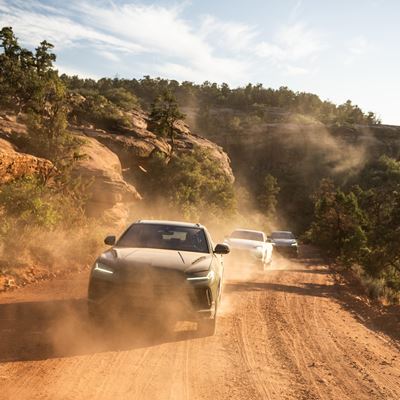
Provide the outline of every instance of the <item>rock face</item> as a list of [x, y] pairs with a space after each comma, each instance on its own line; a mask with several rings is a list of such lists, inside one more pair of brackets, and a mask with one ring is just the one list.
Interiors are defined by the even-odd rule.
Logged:
[[[84, 137], [84, 143], [80, 150], [84, 157], [77, 163], [73, 172], [77, 177], [78, 174], [87, 188], [89, 199], [87, 209], [88, 216], [96, 217], [105, 217], [109, 223], [116, 225], [122, 224], [127, 216], [130, 206], [141, 198], [135, 187], [125, 181], [122, 175], [122, 169], [118, 156], [95, 139]], [[18, 139], [26, 135], [26, 127], [9, 117], [0, 116], [0, 184], [8, 182], [24, 176], [39, 174], [48, 175], [54, 168], [52, 163], [48, 160], [19, 152], [17, 148], [12, 142], [18, 142]]]
[[215, 162], [224, 173], [229, 181], [232, 182], [234, 181], [234, 177], [231, 166], [231, 162], [229, 157], [227, 153], [222, 148], [211, 141], [202, 137], [193, 134], [189, 136], [181, 134], [177, 134], [176, 147], [178, 151], [188, 151], [192, 149], [196, 146], [200, 148], [205, 149], [209, 152], [211, 156], [215, 161]]
[[[154, 152], [159, 152], [169, 155], [171, 152], [171, 146], [167, 138], [159, 137], [149, 130], [149, 121], [146, 114], [138, 111], [129, 114], [134, 128], [120, 133], [111, 132], [91, 127], [71, 127], [78, 134], [82, 134], [95, 139], [103, 144], [112, 151], [117, 154], [124, 169], [129, 169], [133, 174], [141, 167], [146, 168], [146, 164]], [[189, 127], [182, 121], [177, 121], [175, 128], [176, 134], [174, 151], [177, 153], [192, 151], [195, 146], [203, 149], [207, 149], [217, 165], [221, 168], [229, 181], [233, 182], [234, 178], [228, 155], [224, 152], [222, 148], [209, 140], [197, 135], [191, 133]]]
[[53, 164], [50, 161], [27, 154], [19, 153], [13, 145], [4, 139], [0, 139], [0, 184], [9, 182], [15, 179], [36, 174], [48, 175], [53, 168]]
[[76, 165], [74, 169], [74, 174], [87, 182], [89, 197], [87, 212], [89, 216], [97, 217], [107, 213], [107, 218], [111, 219], [115, 221], [122, 219], [127, 212], [130, 205], [142, 198], [135, 187], [123, 180], [121, 164], [117, 155], [95, 139], [86, 137], [80, 151], [85, 156]]

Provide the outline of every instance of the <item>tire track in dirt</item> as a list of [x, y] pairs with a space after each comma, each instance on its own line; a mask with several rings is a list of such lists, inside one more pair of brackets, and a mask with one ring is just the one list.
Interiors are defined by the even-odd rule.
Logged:
[[[360, 336], [360, 331], [370, 339], [376, 335], [357, 322], [348, 312], [344, 312], [331, 294], [331, 289], [336, 290], [333, 286], [333, 281], [325, 268], [314, 273], [309, 271], [289, 273], [298, 266], [289, 263], [286, 272], [278, 271], [279, 275], [274, 277], [274, 284], [285, 284], [289, 292], [285, 292], [283, 296], [273, 296], [273, 308], [270, 302], [268, 308], [285, 327], [282, 342], [281, 349], [291, 354], [297, 370], [309, 391], [305, 398], [327, 398], [356, 399], [383, 398], [399, 398], [399, 386], [397, 381], [396, 395], [392, 397], [385, 397], [386, 385], [380, 385], [376, 382], [357, 372], [348, 364], [360, 363], [364, 371], [373, 370], [368, 360], [359, 357], [360, 351], [353, 351], [358, 347], [358, 343], [347, 338], [347, 331], [352, 330], [356, 336]], [[334, 332], [341, 338], [334, 343], [330, 337], [329, 332]], [[346, 320], [347, 328], [339, 323], [344, 316]], [[266, 320], [270, 321], [272, 317], [268, 316]], [[299, 294], [292, 295], [293, 291]], [[391, 352], [396, 351], [392, 347]]]
[[254, 387], [256, 389], [260, 399], [271, 399], [270, 393], [260, 374], [258, 370], [258, 366], [253, 357], [253, 355], [249, 348], [247, 337], [247, 331], [242, 321], [237, 321], [235, 325], [236, 327], [236, 335], [239, 342], [239, 346], [240, 354], [242, 360], [245, 364], [246, 372], [248, 372]]
[[[224, 400], [255, 399], [303, 400], [330, 399], [353, 400], [375, 399], [400, 400], [400, 350], [390, 338], [362, 323], [351, 310], [351, 305], [343, 309], [342, 288], [338, 286], [327, 268], [316, 259], [303, 259], [298, 262], [280, 260], [258, 275], [245, 274], [249, 278], [226, 281], [216, 336], [200, 338], [189, 324], [165, 333], [162, 328], [151, 325], [118, 331], [118, 326], [110, 325], [105, 338], [88, 327], [81, 299], [86, 289], [86, 276], [73, 276], [68, 280], [47, 282], [0, 296], [0, 400], [98, 400], [121, 399], [182, 400], [212, 398]], [[229, 264], [226, 268], [229, 277]]]

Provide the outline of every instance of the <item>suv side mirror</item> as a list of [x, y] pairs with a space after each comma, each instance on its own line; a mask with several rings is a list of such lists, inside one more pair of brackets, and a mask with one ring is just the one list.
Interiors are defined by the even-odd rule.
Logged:
[[217, 244], [214, 250], [214, 253], [217, 254], [228, 254], [230, 251], [230, 247], [226, 244]]
[[111, 236], [107, 236], [104, 240], [104, 242], [106, 245], [113, 246], [116, 242], [116, 237], [112, 235], [109, 235]]

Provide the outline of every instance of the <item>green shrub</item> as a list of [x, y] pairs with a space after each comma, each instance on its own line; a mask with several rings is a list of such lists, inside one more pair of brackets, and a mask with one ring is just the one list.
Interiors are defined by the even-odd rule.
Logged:
[[365, 219], [366, 217], [359, 205], [357, 198], [353, 192], [346, 193], [339, 189], [334, 187], [333, 183], [328, 180], [323, 180], [319, 190], [315, 195], [315, 204], [314, 219], [309, 234], [313, 242], [325, 250], [329, 255], [337, 257], [340, 256], [342, 261], [349, 264], [359, 261], [366, 250], [366, 243], [367, 239], [364, 229]]
[[79, 188], [73, 188], [73, 179], [66, 186], [55, 179], [46, 183], [39, 177], [32, 176], [19, 179], [0, 186], [0, 216], [2, 223], [0, 227], [0, 258], [2, 263], [8, 264], [12, 267], [20, 265], [34, 265], [38, 264], [47, 268], [53, 268], [60, 269], [86, 265], [92, 260], [102, 243], [101, 237], [104, 233], [100, 224], [85, 217], [84, 208], [85, 197], [79, 194]]
[[339, 258], [344, 265], [350, 266], [355, 263], [362, 266], [363, 271], [362, 280], [369, 294], [374, 298], [382, 297], [395, 299], [400, 292], [400, 232], [399, 228], [400, 212], [400, 162], [385, 156], [366, 166], [358, 179], [359, 184], [346, 191], [334, 186], [331, 181], [323, 180], [320, 189], [314, 196], [314, 219], [309, 233], [311, 240], [332, 255]]
[[0, 189], [0, 206], [6, 216], [18, 217], [19, 225], [24, 224], [31, 224], [48, 228], [54, 227], [62, 218], [53, 199], [50, 194], [46, 186], [41, 183], [39, 178], [35, 177], [25, 177], [7, 184], [2, 185]]
[[132, 123], [127, 114], [125, 113], [116, 105], [105, 97], [96, 93], [91, 95], [90, 92], [86, 92], [86, 96], [84, 100], [73, 104], [73, 107], [70, 113], [69, 117], [76, 120], [79, 123], [91, 123], [99, 128], [115, 131], [133, 128], [132, 127]]
[[138, 107], [139, 103], [137, 97], [125, 89], [123, 88], [113, 88], [104, 92], [103, 96], [118, 107], [126, 111], [129, 111]]
[[44, 181], [42, 177], [34, 176], [27, 176], [0, 186], [0, 211], [5, 219], [9, 218], [13, 218], [19, 227], [29, 225], [52, 229], [58, 226], [68, 227], [69, 226], [84, 225], [86, 220], [84, 213], [86, 198], [84, 194], [86, 190], [80, 183], [79, 179], [73, 178], [69, 178], [65, 181], [65, 176], [54, 177], [48, 182]]
[[148, 167], [149, 174], [142, 183], [145, 197], [164, 209], [170, 211], [179, 210], [184, 218], [199, 220], [207, 218], [228, 217], [235, 212], [235, 201], [233, 185], [208, 151], [196, 147], [192, 152], [173, 156], [170, 160], [164, 154], [156, 153], [152, 158]]

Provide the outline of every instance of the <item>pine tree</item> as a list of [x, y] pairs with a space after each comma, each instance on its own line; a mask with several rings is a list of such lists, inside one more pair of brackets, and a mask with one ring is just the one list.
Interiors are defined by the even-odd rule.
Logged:
[[175, 152], [174, 151], [175, 127], [175, 123], [186, 116], [179, 111], [178, 104], [173, 94], [169, 91], [165, 91], [162, 95], [156, 97], [155, 101], [151, 104], [150, 120], [154, 127], [155, 132], [161, 136], [170, 138], [171, 143], [171, 153]]

